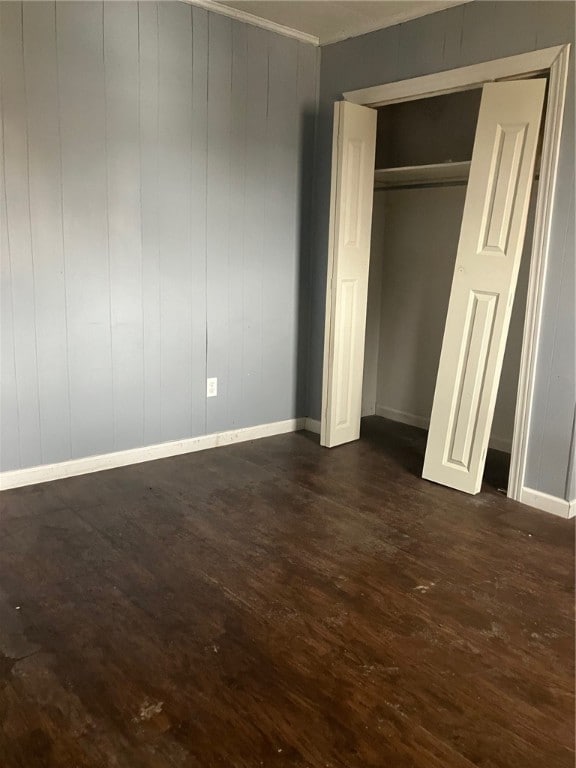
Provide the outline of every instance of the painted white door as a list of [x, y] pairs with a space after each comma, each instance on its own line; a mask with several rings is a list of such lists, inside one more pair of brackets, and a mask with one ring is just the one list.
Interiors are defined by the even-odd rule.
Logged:
[[357, 439], [360, 433], [362, 386], [373, 193], [377, 114], [375, 110], [346, 102], [337, 102], [335, 106], [332, 163], [332, 177], [324, 355], [321, 445], [331, 447]]
[[473, 494], [480, 490], [524, 239], [546, 83], [544, 79], [485, 84], [483, 91], [458, 248], [435, 391], [423, 472], [424, 478]]

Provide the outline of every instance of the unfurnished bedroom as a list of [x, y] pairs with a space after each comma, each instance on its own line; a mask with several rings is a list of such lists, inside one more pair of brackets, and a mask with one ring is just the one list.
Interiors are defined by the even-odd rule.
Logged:
[[574, 764], [574, 518], [576, 511], [575, 3], [566, 0], [234, 1], [0, 1], [0, 767], [18, 768], [571, 768]]

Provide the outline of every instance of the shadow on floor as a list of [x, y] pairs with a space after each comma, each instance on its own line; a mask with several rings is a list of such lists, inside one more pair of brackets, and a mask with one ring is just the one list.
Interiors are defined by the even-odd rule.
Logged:
[[[369, 416], [362, 419], [361, 432], [361, 437], [372, 445], [390, 456], [405, 470], [411, 474], [421, 478], [427, 439], [427, 430], [392, 421], [379, 416]], [[486, 461], [483, 486], [506, 494], [510, 461], [510, 455], [493, 449], [489, 449]]]

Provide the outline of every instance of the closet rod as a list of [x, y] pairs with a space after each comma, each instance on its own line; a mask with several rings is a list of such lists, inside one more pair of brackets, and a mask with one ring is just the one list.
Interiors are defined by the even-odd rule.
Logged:
[[[454, 180], [422, 182], [418, 183], [395, 184], [374, 186], [374, 192], [380, 191], [384, 191], [388, 192], [396, 190], [414, 189], [435, 188], [462, 186], [467, 186], [468, 180], [466, 179], [454, 179]], [[539, 181], [539, 172], [534, 173], [534, 182]]]
[[432, 188], [437, 188], [459, 186], [466, 186], [468, 182], [465, 180], [453, 180], [455, 181], [437, 182], [410, 184], [397, 184], [386, 186], [383, 185], [379, 186], [374, 186], [374, 191], [384, 191], [388, 192], [398, 190]]

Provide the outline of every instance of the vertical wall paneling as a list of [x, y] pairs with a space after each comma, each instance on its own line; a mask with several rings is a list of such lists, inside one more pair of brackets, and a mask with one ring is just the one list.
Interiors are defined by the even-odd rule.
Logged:
[[246, 113], [248, 108], [246, 26], [234, 25], [232, 29], [232, 59], [230, 143], [231, 149], [230, 174], [230, 253], [228, 273], [228, 295], [227, 299], [229, 316], [227, 383], [228, 410], [230, 422], [234, 427], [249, 426], [244, 420], [243, 395], [242, 358], [243, 337], [245, 329], [243, 280], [245, 253], [244, 233], [245, 223], [246, 172], [251, 170], [246, 168]]
[[62, 158], [62, 186], [65, 258], [67, 283], [72, 451], [74, 456], [105, 453], [114, 444], [110, 305], [110, 271], [108, 246], [106, 163], [106, 109], [104, 87], [103, 3], [56, 3]]
[[161, 367], [161, 420], [163, 440], [172, 440], [190, 435], [192, 416], [191, 389], [192, 352], [191, 335], [192, 309], [191, 302], [193, 274], [192, 270], [191, 191], [190, 145], [192, 128], [192, 47], [191, 6], [181, 3], [162, 3], [158, 5], [159, 17], [159, 233], [161, 268], [160, 291], [162, 332]]
[[[3, 131], [1, 209], [1, 470], [24, 468], [306, 415], [304, 403], [294, 403], [298, 270], [303, 246], [296, 232], [303, 199], [310, 200], [311, 172], [302, 179], [301, 158], [312, 154], [313, 131], [301, 132], [303, 109], [316, 110], [317, 49], [179, 2], [86, 2], [0, 2], [2, 44], [0, 65]], [[218, 376], [218, 397], [206, 400], [206, 376]], [[276, 92], [269, 101], [269, 50]]]
[[[470, 63], [513, 55], [537, 48], [537, 33], [539, 24], [540, 2], [518, 2], [512, 5], [495, 1], [482, 3], [482, 8], [475, 8], [473, 3], [465, 4], [469, 7], [463, 7], [460, 50], [458, 66]], [[557, 3], [553, 2], [550, 6], [550, 16], [555, 16]], [[487, 24], [489, 24], [490, 34], [487, 41]]]
[[30, 213], [31, 240], [34, 260], [37, 360], [42, 449], [42, 458], [51, 457], [53, 461], [65, 460], [71, 457], [66, 301], [66, 283], [63, 241], [62, 218], [60, 135], [58, 80], [56, 48], [56, 11], [54, 3], [23, 3], [24, 33], [23, 37], [27, 103]]
[[445, 16], [444, 20], [444, 38], [442, 44], [442, 68], [447, 70], [462, 65], [461, 63], [466, 54], [462, 49], [463, 41], [463, 22], [465, 10], [465, 5], [456, 6], [453, 10], [454, 12]]
[[160, 307], [160, 251], [159, 228], [159, 169], [158, 124], [159, 115], [158, 96], [159, 65], [158, 50], [158, 3], [141, 1], [138, 6], [139, 54], [139, 122], [140, 182], [142, 273], [143, 359], [143, 396], [144, 408], [143, 431], [143, 445], [157, 444], [162, 441], [161, 419], [161, 363], [162, 329]]
[[10, 273], [10, 262], [8, 256], [8, 244], [6, 222], [6, 203], [3, 183], [1, 183], [0, 202], [0, 215], [2, 219], [0, 234], [0, 248], [2, 252], [2, 257], [0, 261], [0, 278], [1, 282], [0, 301], [0, 339], [1, 357], [0, 364], [2, 372], [2, 387], [0, 393], [0, 459], [5, 470], [16, 469], [20, 466], [19, 424], [17, 403], [18, 397], [14, 355], [13, 314]]
[[[0, 175], [0, 369], [2, 376], [2, 385], [0, 389], [0, 459], [2, 467], [6, 469], [14, 469], [20, 467], [20, 451], [18, 405], [18, 396], [15, 363], [11, 270], [8, 235], [5, 175], [3, 171]], [[2, 169], [4, 169], [4, 121], [0, 120], [0, 126]], [[0, 114], [5, 115], [3, 108], [3, 81], [0, 90]], [[0, 28], [4, 21], [2, 17], [2, 8], [0, 5]]]
[[293, 234], [297, 259], [295, 266], [295, 279], [296, 291], [295, 295], [294, 350], [294, 379], [293, 406], [298, 412], [306, 410], [308, 381], [309, 311], [309, 302], [310, 298], [308, 277], [311, 254], [311, 235], [313, 228], [314, 146], [315, 138], [317, 91], [314, 78], [309, 75], [316, 71], [316, 62], [321, 50], [299, 43], [296, 52], [295, 130], [297, 141], [296, 151], [298, 158], [292, 183], [300, 202], [296, 209], [293, 224]]
[[[527, 486], [538, 488], [544, 479], [553, 478], [557, 485], [568, 483], [566, 466], [559, 462], [550, 461], [550, 456], [570, 455], [572, 435], [566, 427], [575, 402], [576, 392], [574, 381], [576, 343], [575, 339], [574, 298], [575, 285], [574, 278], [575, 245], [574, 236], [574, 180], [572, 180], [572, 190], [567, 183], [566, 189], [557, 191], [562, 197], [556, 210], [558, 223], [562, 221], [564, 226], [555, 230], [551, 245], [558, 255], [558, 259], [551, 265], [550, 283], [559, 288], [546, 291], [544, 311], [553, 322], [554, 333], [550, 342], [539, 349], [539, 366], [546, 367], [535, 396], [536, 402], [545, 403], [545, 408], [534, 416], [531, 430], [532, 437], [529, 454]], [[562, 365], [556, 362], [562, 354]]]
[[397, 79], [405, 79], [419, 76], [428, 72], [442, 69], [442, 61], [444, 49], [444, 20], [436, 14], [432, 14], [428, 20], [426, 16], [401, 25], [399, 29], [398, 63], [397, 74]]
[[38, 464], [42, 462], [37, 363], [36, 316], [34, 282], [34, 260], [31, 241], [30, 218], [29, 176], [26, 89], [22, 43], [22, 5], [9, 3], [2, 5], [2, 39], [1, 43], [2, 102], [4, 133], [4, 177], [6, 186], [8, 246], [12, 286], [12, 308], [15, 369], [17, 385], [17, 400], [21, 461], [29, 464]]
[[228, 365], [230, 320], [229, 315], [229, 271], [231, 256], [230, 224], [231, 206], [231, 100], [232, 78], [232, 24], [229, 19], [218, 15], [209, 15], [208, 128], [207, 227], [208, 250], [210, 255], [207, 267], [207, 332], [208, 338], [207, 377], [218, 377], [218, 396], [207, 401], [207, 433], [221, 431], [229, 423], [228, 402]]
[[314, 170], [318, 81], [316, 74], [320, 53], [320, 49], [299, 43], [298, 50], [297, 98], [298, 131], [299, 143], [298, 172], [296, 182], [300, 203], [297, 210], [296, 233], [299, 256], [298, 275], [297, 376], [297, 412], [306, 412], [309, 381], [308, 369], [309, 355], [310, 289], [309, 278], [310, 262], [312, 251], [312, 234], [314, 226], [313, 204]]
[[267, 289], [263, 295], [263, 385], [266, 398], [264, 405], [268, 414], [277, 408], [286, 419], [294, 408], [297, 388], [297, 342], [298, 290], [297, 215], [294, 209], [287, 209], [284, 202], [286, 196], [297, 198], [298, 156], [297, 132], [299, 128], [297, 102], [298, 42], [288, 38], [269, 36], [268, 130], [265, 150], [267, 161], [267, 196], [265, 208], [265, 219], [268, 223], [263, 271]]
[[191, 435], [205, 434], [206, 430], [206, 278], [207, 253], [206, 232], [207, 148], [208, 60], [208, 13], [203, 9], [192, 7], [193, 60], [191, 150], [191, 215], [192, 248], [191, 253], [193, 274], [191, 295], [192, 323], [192, 356], [193, 366], [191, 374], [192, 418]]
[[104, 46], [106, 114], [107, 206], [110, 271], [112, 363], [114, 404], [115, 450], [121, 450], [143, 445], [144, 382], [143, 377], [142, 261], [140, 203], [139, 111], [138, 88], [139, 75], [138, 60], [138, 4], [131, 2], [104, 3]]
[[[247, 47], [247, 90], [250, 100], [250, 106], [245, 115], [246, 125], [245, 167], [250, 170], [245, 176], [245, 202], [244, 213], [246, 222], [263, 220], [266, 192], [266, 155], [264, 151], [267, 129], [268, 57], [267, 43], [268, 33], [249, 25], [246, 29]], [[259, 406], [264, 396], [262, 389], [262, 321], [264, 242], [265, 227], [244, 226], [244, 266], [242, 284], [242, 291], [244, 299], [244, 324], [242, 344], [242, 359], [243, 363], [242, 386], [246, 417], [252, 423], [256, 423]]]

